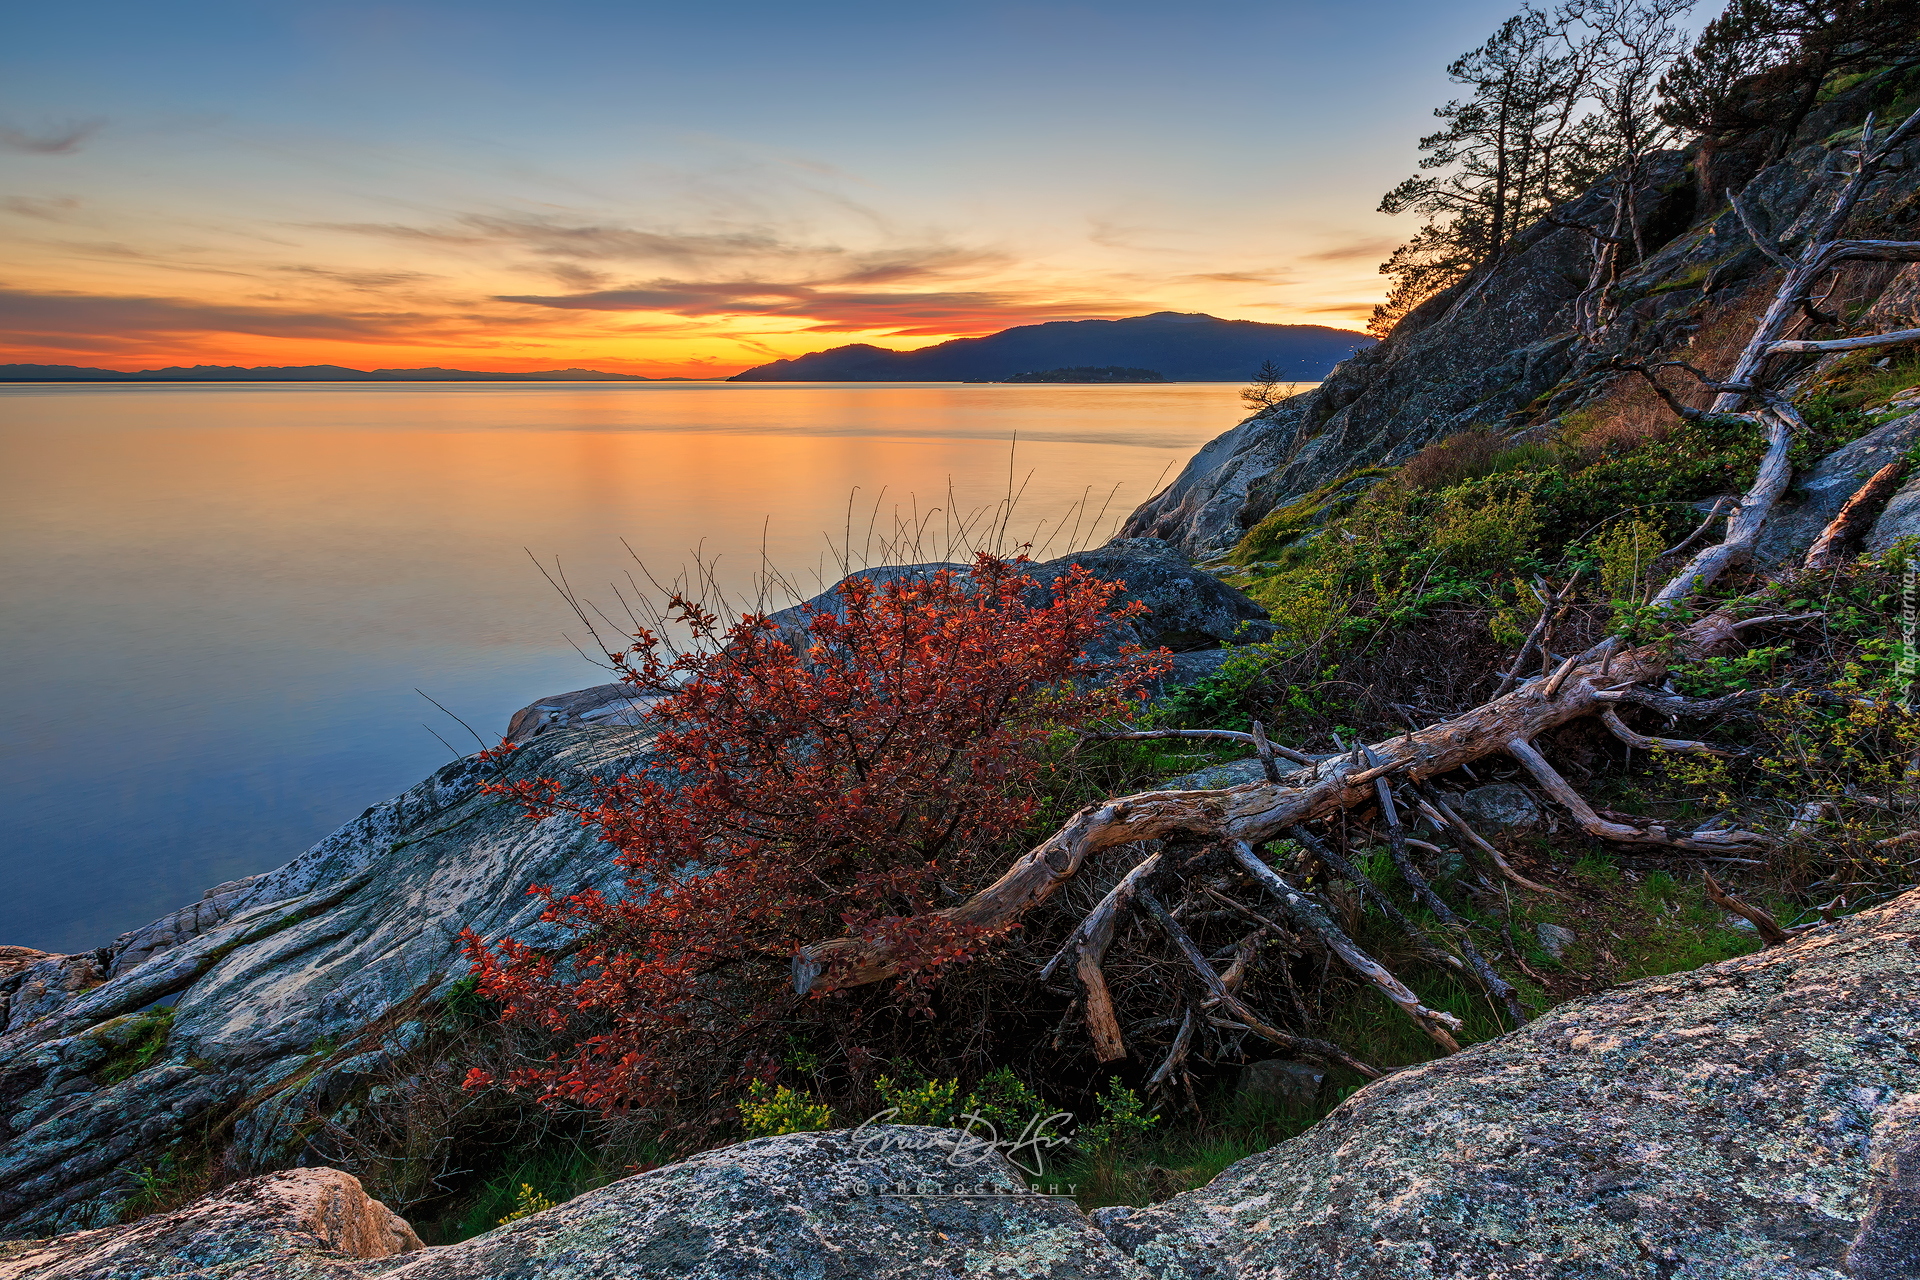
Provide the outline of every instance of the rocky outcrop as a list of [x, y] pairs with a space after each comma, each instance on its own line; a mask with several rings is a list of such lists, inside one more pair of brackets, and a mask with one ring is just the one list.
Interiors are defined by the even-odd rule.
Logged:
[[[1897, 461], [1920, 444], [1920, 413], [1908, 413], [1873, 429], [1856, 440], [1823, 457], [1802, 476], [1796, 477], [1790, 503], [1784, 504], [1769, 519], [1755, 557], [1766, 565], [1797, 561], [1867, 478], [1885, 464]], [[1898, 538], [1917, 531], [1901, 531], [1906, 502], [1920, 498], [1920, 480], [1893, 496], [1865, 537], [1866, 549], [1878, 553], [1890, 547]]]
[[[644, 702], [617, 683], [541, 701], [513, 718], [524, 747], [500, 765], [471, 758], [448, 766], [400, 797], [378, 805], [277, 871], [217, 886], [199, 900], [98, 950], [63, 957], [13, 947], [0, 955], [0, 1236], [97, 1227], [113, 1222], [145, 1170], [216, 1154], [233, 1172], [255, 1173], [318, 1157], [302, 1134], [368, 1095], [390, 1063], [420, 1041], [443, 998], [468, 969], [457, 942], [461, 928], [538, 943], [544, 934], [528, 886], [616, 889], [622, 878], [604, 849], [576, 820], [528, 821], [516, 806], [481, 792], [488, 780], [545, 775], [582, 796], [593, 781], [640, 767], [649, 745]], [[1190, 679], [1218, 665], [1220, 644], [1265, 618], [1258, 605], [1148, 539], [1031, 566], [1036, 581], [1052, 582], [1076, 559], [1104, 577], [1121, 578], [1151, 612], [1108, 639], [1195, 650], [1178, 658]], [[925, 572], [922, 567], [867, 571], [869, 575]]]
[[173, 1212], [152, 1215], [130, 1225], [82, 1232], [46, 1241], [0, 1245], [0, 1280], [287, 1280], [356, 1274], [352, 1261], [387, 1258], [423, 1247], [408, 1223], [365, 1192], [355, 1177], [331, 1168], [280, 1171], [238, 1183]]
[[[1595, 227], [1610, 212], [1604, 184], [1519, 236], [1506, 257], [1411, 312], [1385, 341], [1340, 363], [1319, 387], [1251, 417], [1202, 448], [1170, 486], [1133, 512], [1122, 534], [1161, 537], [1201, 559], [1229, 551], [1262, 518], [1360, 469], [1397, 464], [1426, 444], [1478, 424], [1509, 430], [1553, 421], [1606, 391], [1606, 381], [1583, 376], [1617, 356], [1636, 359], [1696, 356], [1690, 346], [1705, 322], [1742, 302], [1749, 289], [1772, 290], [1772, 268], [1722, 199], [1696, 210], [1697, 182], [1684, 157], [1671, 153], [1659, 161], [1642, 228], [1650, 256], [1618, 283], [1619, 314], [1600, 343], [1586, 344], [1572, 330], [1572, 304], [1586, 286], [1591, 242], [1578, 226]], [[1798, 149], [1751, 178], [1742, 197], [1788, 243], [1816, 207], [1836, 150], [1850, 144], [1843, 130], [1858, 124], [1865, 107], [1837, 100], [1808, 117]], [[1920, 267], [1850, 268], [1847, 307], [1869, 327], [1905, 328], [1920, 305]], [[1859, 225], [1906, 216], [1920, 181], [1920, 145], [1914, 145], [1903, 166], [1875, 186], [1861, 207]], [[1903, 499], [1920, 512], [1920, 491]]]
[[1330, 1280], [1361, 1276], [1382, 1280], [1619, 1280], [1623, 1277], [1766, 1280], [1918, 1275], [1915, 1101], [1920, 1082], [1920, 891], [1773, 949], [1683, 974], [1643, 980], [1554, 1009], [1514, 1033], [1372, 1083], [1304, 1135], [1232, 1166], [1206, 1187], [1149, 1208], [1096, 1210], [1095, 1221], [1160, 1280]]
[[[1684, 974], [1644, 980], [1561, 1006], [1507, 1036], [1373, 1082], [1300, 1137], [1232, 1166], [1207, 1186], [1155, 1206], [1079, 1212], [1070, 1199], [1035, 1195], [1001, 1155], [965, 1146], [953, 1131], [896, 1126], [761, 1138], [632, 1177], [455, 1245], [411, 1251], [411, 1234], [342, 1174], [316, 1169], [249, 1182], [127, 1228], [89, 1232], [0, 1254], [0, 1278], [384, 1277], [400, 1280], [776, 1280], [1004, 1277], [1008, 1280], [1440, 1280], [1623, 1280], [1897, 1280], [1920, 1274], [1920, 890], [1782, 946]], [[1247, 1069], [1242, 1087], [1264, 1096], [1303, 1102], [1320, 1086], [1320, 1074], [1279, 1060]], [[285, 1191], [324, 1176], [340, 1209], [316, 1212]]]
[[624, 1280], [947, 1280], [1146, 1280], [1147, 1274], [1094, 1229], [1069, 1198], [1031, 1194], [1014, 1169], [995, 1153], [954, 1153], [954, 1131], [888, 1125], [872, 1130], [795, 1134], [747, 1142], [625, 1180], [458, 1245], [432, 1250], [366, 1272], [400, 1280], [569, 1280], [617, 1276]]
[[[0, 1040], [0, 1232], [17, 1235], [109, 1225], [146, 1171], [186, 1157], [179, 1145], [190, 1136], [219, 1133], [230, 1165], [245, 1173], [293, 1164], [301, 1154], [300, 1124], [363, 1093], [382, 1064], [417, 1041], [435, 1002], [467, 969], [457, 946], [459, 929], [538, 939], [538, 903], [524, 893], [530, 884], [611, 888], [620, 877], [591, 835], [571, 820], [527, 821], [515, 807], [480, 792], [499, 768], [471, 758], [448, 766], [401, 796], [374, 807], [285, 866], [222, 894], [217, 909], [180, 911], [100, 952], [42, 960], [9, 977], [12, 1015]], [[553, 776], [578, 794], [593, 778], [632, 769], [650, 740], [642, 729], [618, 728], [545, 734], [508, 760], [505, 776]], [[172, 999], [170, 1016], [154, 1006]]]

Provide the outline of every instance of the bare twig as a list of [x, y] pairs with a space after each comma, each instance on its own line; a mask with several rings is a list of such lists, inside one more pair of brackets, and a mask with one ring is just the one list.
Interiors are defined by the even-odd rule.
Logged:
[[1799, 926], [1791, 930], [1783, 929], [1769, 913], [1726, 892], [1703, 867], [1702, 874], [1707, 896], [1716, 905], [1746, 919], [1754, 925], [1765, 946], [1776, 946], [1792, 940], [1793, 935], [1813, 926]]
[[1627, 726], [1613, 707], [1608, 705], [1600, 713], [1601, 720], [1614, 736], [1624, 742], [1641, 750], [1707, 754], [1722, 757], [1729, 757], [1739, 753], [1700, 741], [1653, 737], [1641, 734]]
[[1526, 889], [1558, 897], [1568, 896], [1559, 890], [1535, 882], [1521, 875], [1508, 863], [1500, 851], [1478, 834], [1427, 784], [1415, 783], [1416, 790], [1439, 818], [1465, 841], [1492, 860], [1499, 873], [1508, 880]]
[[1336, 1044], [1315, 1038], [1295, 1036], [1266, 1024], [1253, 1009], [1227, 989], [1204, 955], [1153, 894], [1143, 891], [1139, 896], [1140, 903], [1180, 952], [1224, 1010], [1230, 1013], [1250, 1030], [1284, 1050], [1329, 1066], [1344, 1066], [1372, 1079], [1382, 1074], [1379, 1070], [1355, 1059]]
[[1377, 779], [1374, 785], [1387, 829], [1390, 855], [1404, 880], [1421, 903], [1445, 924], [1453, 927], [1455, 940], [1476, 977], [1488, 994], [1503, 1003], [1516, 1022], [1525, 1022], [1527, 1015], [1516, 990], [1485, 960], [1468, 936], [1466, 922], [1458, 916], [1413, 864], [1406, 847], [1404, 830], [1390, 788], [1385, 779]]
[[1415, 994], [1381, 964], [1351, 941], [1318, 903], [1259, 858], [1245, 841], [1232, 843], [1235, 859], [1254, 879], [1283, 903], [1290, 917], [1318, 936], [1330, 951], [1410, 1017], [1427, 1034], [1451, 1054], [1460, 1048], [1452, 1033], [1459, 1030], [1462, 1022], [1452, 1015], [1423, 1006]]

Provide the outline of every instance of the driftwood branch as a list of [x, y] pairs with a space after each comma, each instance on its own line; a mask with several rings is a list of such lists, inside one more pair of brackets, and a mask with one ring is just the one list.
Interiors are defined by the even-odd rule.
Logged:
[[1707, 896], [1715, 905], [1744, 918], [1754, 925], [1765, 946], [1771, 947], [1791, 941], [1794, 935], [1812, 926], [1801, 926], [1793, 930], [1783, 929], [1769, 913], [1725, 891], [1704, 868], [1702, 874]]
[[1655, 606], [1675, 605], [1718, 577], [1724, 570], [1749, 556], [1761, 529], [1776, 502], [1785, 491], [1791, 477], [1789, 454], [1797, 413], [1783, 406], [1771, 405], [1757, 414], [1766, 430], [1769, 443], [1754, 483], [1729, 519], [1722, 542], [1697, 552], [1650, 601]]
[[1381, 964], [1351, 941], [1318, 903], [1259, 858], [1247, 843], [1237, 840], [1231, 845], [1236, 861], [1254, 880], [1283, 903], [1290, 917], [1306, 929], [1316, 934], [1332, 953], [1409, 1016], [1421, 1029], [1451, 1054], [1460, 1048], [1452, 1033], [1459, 1030], [1462, 1022], [1452, 1015], [1425, 1007], [1414, 993]]
[[1727, 757], [1738, 754], [1730, 750], [1713, 746], [1707, 742], [1656, 737], [1641, 734], [1626, 725], [1614, 707], [1607, 706], [1600, 713], [1601, 721], [1615, 737], [1631, 746], [1644, 750], [1683, 753], [1696, 753]]
[[1768, 345], [1767, 355], [1843, 352], [1920, 342], [1920, 329], [1907, 329], [1874, 335], [1826, 340], [1778, 340]]
[[1515, 870], [1496, 847], [1482, 837], [1452, 809], [1434, 789], [1424, 784], [1415, 783], [1416, 790], [1438, 818], [1465, 842], [1489, 858], [1504, 878], [1526, 889], [1558, 897], [1567, 897], [1561, 891], [1528, 879]]
[[1698, 541], [1705, 536], [1726, 509], [1730, 499], [1723, 496], [1716, 500], [1707, 515], [1695, 529], [1681, 542], [1661, 553], [1656, 559], [1665, 559], [1676, 556], [1689, 549]]
[[1545, 635], [1552, 624], [1564, 615], [1566, 603], [1581, 574], [1577, 570], [1572, 577], [1549, 597], [1540, 587], [1538, 578], [1532, 589], [1542, 605], [1542, 612], [1526, 639], [1509, 670], [1501, 676], [1496, 688], [1496, 693], [1504, 693], [1521, 680], [1521, 675], [1537, 648], [1543, 645]]
[[1404, 828], [1400, 820], [1391, 789], [1383, 778], [1375, 781], [1376, 794], [1387, 829], [1390, 855], [1403, 880], [1421, 903], [1454, 932], [1454, 940], [1477, 979], [1488, 994], [1504, 1004], [1517, 1023], [1525, 1021], [1527, 1016], [1516, 991], [1485, 959], [1471, 941], [1466, 924], [1434, 889], [1413, 863], [1407, 849]]
[[1184, 1013], [1172, 1045], [1166, 1057], [1147, 1082], [1149, 1087], [1157, 1087], [1163, 1084], [1185, 1059], [1190, 1045], [1195, 1023], [1195, 1019], [1192, 1009], [1188, 1008]]
[[1703, 852], [1747, 851], [1771, 847], [1774, 841], [1762, 834], [1737, 830], [1721, 831], [1697, 831], [1683, 835], [1671, 834], [1662, 824], [1650, 823], [1643, 827], [1603, 819], [1528, 741], [1516, 739], [1507, 744], [1507, 751], [1526, 768], [1543, 790], [1568, 810], [1582, 830], [1593, 836], [1618, 842], [1659, 845]]
[[[1904, 460], [1896, 460], [1880, 468], [1852, 495], [1810, 548], [1803, 562], [1804, 569], [1813, 573], [1830, 569], [1842, 562], [1844, 547], [1869, 524], [1880, 507], [1894, 492], [1906, 468]], [[1915, 330], [1916, 338], [1920, 340], [1920, 330]]]
[[1423, 930], [1407, 917], [1381, 888], [1343, 856], [1315, 837], [1303, 825], [1289, 829], [1288, 836], [1342, 878], [1357, 888], [1365, 900], [1402, 931], [1427, 961], [1458, 970], [1466, 968], [1463, 961], [1428, 941]]

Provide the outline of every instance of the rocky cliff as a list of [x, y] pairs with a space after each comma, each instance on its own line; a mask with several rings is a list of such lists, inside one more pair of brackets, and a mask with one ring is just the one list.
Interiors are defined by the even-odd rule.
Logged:
[[[1573, 328], [1573, 304], [1588, 284], [1592, 237], [1611, 210], [1606, 184], [1520, 235], [1506, 256], [1414, 310], [1383, 343], [1347, 358], [1317, 388], [1252, 416], [1202, 448], [1174, 482], [1132, 514], [1124, 534], [1165, 538], [1196, 557], [1224, 554], [1267, 514], [1360, 469], [1403, 462], [1424, 445], [1473, 426], [1548, 434], [1568, 416], [1616, 390], [1616, 379], [1596, 375], [1612, 359], [1684, 358], [1710, 368], [1745, 336], [1751, 311], [1771, 296], [1778, 274], [1723, 198], [1702, 195], [1700, 175], [1687, 156], [1670, 152], [1657, 163], [1640, 222], [1649, 255], [1618, 283], [1619, 315], [1597, 341], [1585, 341]], [[1716, 181], [1744, 185], [1742, 199], [1768, 231], [1790, 246], [1822, 209], [1842, 152], [1857, 136], [1861, 105], [1838, 101], [1811, 116], [1794, 150], [1755, 174], [1741, 169], [1739, 155], [1716, 159]], [[1909, 327], [1920, 310], [1920, 264], [1860, 264], [1841, 270], [1830, 304], [1867, 330]], [[1871, 189], [1853, 225], [1907, 237], [1920, 211], [1920, 145], [1909, 144], [1903, 163]], [[1812, 382], [1841, 356], [1808, 361], [1802, 383]], [[1912, 481], [1900, 501], [1920, 504], [1920, 481]]]

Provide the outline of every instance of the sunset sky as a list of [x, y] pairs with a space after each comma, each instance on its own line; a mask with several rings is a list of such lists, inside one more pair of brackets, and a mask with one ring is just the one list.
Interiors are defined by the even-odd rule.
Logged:
[[852, 341], [904, 348], [1044, 320], [1197, 310], [1228, 318], [1359, 327], [1383, 289], [1376, 265], [1414, 226], [1373, 212], [1381, 193], [1411, 171], [1430, 109], [1450, 95], [1443, 67], [1510, 13], [1513, 0], [1005, 3], [594, 3], [155, 3], [13, 6], [0, 53], [0, 360], [131, 368], [200, 363], [530, 369], [578, 366], [655, 375], [709, 376]]

